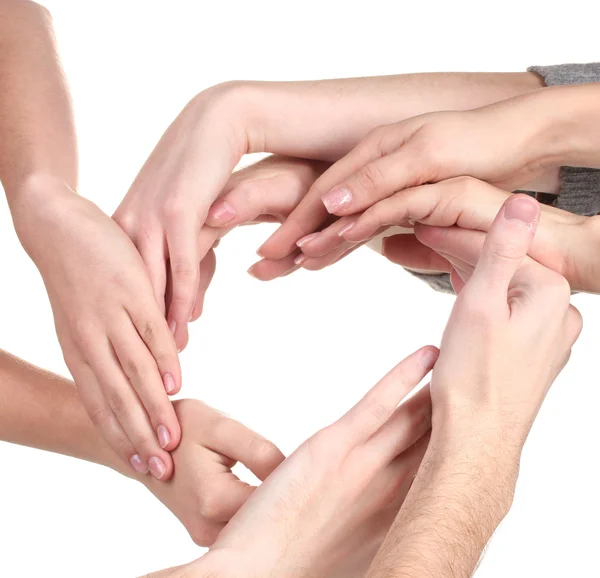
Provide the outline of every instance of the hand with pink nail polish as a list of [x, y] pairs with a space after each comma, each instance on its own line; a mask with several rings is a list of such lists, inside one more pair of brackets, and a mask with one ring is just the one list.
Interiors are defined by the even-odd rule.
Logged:
[[311, 577], [344, 578], [363, 577], [405, 498], [428, 444], [431, 410], [429, 388], [425, 386], [405, 402], [401, 402], [429, 372], [437, 360], [438, 352], [435, 347], [424, 347], [409, 356], [391, 371], [339, 420], [310, 437], [261, 484], [223, 530], [207, 554], [192, 564], [151, 576], [203, 578], [213, 575], [235, 578], [307, 578]]
[[[428, 113], [372, 130], [352, 151], [332, 165], [315, 183], [300, 206], [263, 247], [267, 255], [279, 254], [279, 245], [286, 246], [293, 237], [295, 242], [318, 239], [311, 236], [323, 226], [325, 218], [322, 212], [320, 222], [315, 219], [319, 207], [324, 208], [328, 214], [343, 218], [359, 214], [408, 188], [461, 176], [470, 176], [483, 180], [508, 191], [524, 186], [531, 186], [531, 190], [557, 192], [562, 143], [551, 137], [553, 129], [548, 100], [537, 91], [468, 111], [449, 111]], [[303, 266], [311, 265], [305, 258]]]
[[[312, 184], [329, 165], [321, 162], [284, 157], [273, 155], [234, 173], [221, 193], [219, 199], [210, 208], [206, 218], [206, 224], [200, 232], [199, 243], [203, 246], [214, 246], [220, 239], [239, 226], [263, 223], [283, 222], [304, 197]], [[296, 254], [277, 262], [260, 261], [249, 268], [249, 274], [261, 280], [267, 280], [286, 274], [297, 268], [294, 260]], [[216, 264], [212, 249], [200, 264], [201, 275], [191, 319], [193, 321], [199, 318], [203, 310], [205, 295], [214, 273]], [[166, 296], [169, 304], [170, 295]]]
[[177, 447], [181, 434], [180, 426], [168, 396], [179, 391], [181, 382], [180, 367], [174, 341], [155, 298], [144, 265], [131, 241], [116, 224], [95, 205], [64, 186], [47, 179], [38, 179], [27, 182], [27, 194], [14, 209], [16, 228], [25, 248], [40, 270], [52, 305], [57, 333], [67, 366], [76, 381], [80, 397], [92, 421], [107, 442], [128, 466], [137, 472], [146, 472], [163, 480], [169, 479], [173, 471], [173, 463], [169, 452]]

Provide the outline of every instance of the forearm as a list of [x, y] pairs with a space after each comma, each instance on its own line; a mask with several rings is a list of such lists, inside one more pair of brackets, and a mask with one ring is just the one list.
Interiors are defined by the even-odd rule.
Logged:
[[508, 511], [513, 495], [517, 463], [487, 443], [478, 445], [469, 441], [464, 444], [456, 444], [450, 447], [445, 443], [432, 443], [403, 506], [399, 514], [367, 574], [367, 578], [466, 578], [472, 575], [486, 545], [496, 528]]
[[326, 161], [335, 161], [348, 152], [371, 130], [377, 126], [400, 121], [423, 113], [442, 110], [465, 110], [479, 107], [539, 89], [543, 86], [542, 80], [534, 73], [434, 73], [305, 82], [235, 82], [232, 93], [237, 91], [238, 96], [234, 98], [245, 116], [248, 141], [247, 152], [267, 152]]
[[549, 88], [530, 95], [532, 102], [532, 108], [536, 109], [546, 123], [545, 138], [548, 142], [550, 162], [557, 166], [570, 166], [600, 169], [600, 83], [566, 86]]
[[63, 454], [101, 464], [112, 468], [125, 475], [130, 475], [129, 471], [99, 435], [87, 415], [80, 401], [74, 384], [68, 380], [35, 367], [5, 352], [0, 352], [0, 440]]
[[44, 8], [28, 0], [1, 0], [0, 5], [0, 163], [0, 178], [11, 206], [15, 204], [31, 178], [38, 175], [57, 180], [74, 190], [77, 185], [77, 152], [75, 131], [69, 93], [57, 53], [50, 16]]

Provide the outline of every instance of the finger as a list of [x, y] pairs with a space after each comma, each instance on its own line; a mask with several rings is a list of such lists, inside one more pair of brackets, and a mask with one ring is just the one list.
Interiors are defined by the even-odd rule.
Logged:
[[69, 369], [75, 381], [80, 399], [93, 424], [111, 448], [125, 463], [130, 465], [138, 474], [147, 474], [149, 465], [143, 461], [130, 441], [118, 420], [105, 399], [99, 384], [90, 366], [85, 363], [69, 364]]
[[157, 436], [139, 399], [125, 375], [114, 352], [110, 343], [106, 343], [103, 348], [95, 348], [90, 359], [90, 366], [96, 377], [108, 406], [105, 411], [111, 411], [118, 421], [143, 463], [147, 464], [153, 476], [157, 479], [165, 480], [169, 479], [173, 471], [171, 455], [160, 447]]
[[455, 257], [466, 263], [474, 267], [477, 263], [481, 254], [485, 240], [486, 234], [480, 231], [464, 229], [460, 227], [435, 227], [417, 224], [415, 226], [415, 235], [419, 242], [428, 247], [434, 251]]
[[382, 254], [390, 261], [408, 268], [425, 271], [444, 272], [450, 272], [452, 268], [446, 259], [442, 257], [435, 251], [426, 246], [413, 234], [400, 234], [384, 238], [382, 242]]
[[198, 290], [199, 278], [199, 256], [198, 243], [199, 233], [194, 221], [181, 221], [167, 230], [167, 241], [169, 253], [172, 288], [172, 292], [168, 315], [168, 323], [179, 350], [183, 350], [187, 344], [188, 338], [187, 326], [192, 314], [193, 307]]
[[416, 221], [429, 225], [442, 226], [456, 225], [470, 229], [488, 230], [503, 203], [511, 195], [488, 184], [469, 177], [462, 177], [445, 180], [439, 183], [414, 187], [398, 192], [367, 209], [358, 219], [353, 227], [343, 234], [348, 241], [358, 241], [371, 235], [373, 231], [379, 228], [392, 225], [407, 226]]
[[248, 274], [261, 281], [269, 281], [286, 275], [298, 269], [300, 267], [295, 263], [295, 259], [301, 254], [297, 249], [296, 251], [280, 260], [275, 260], [263, 259], [252, 265], [248, 270]]
[[212, 491], [211, 502], [208, 506], [209, 520], [213, 522], [227, 522], [231, 519], [250, 497], [256, 488], [242, 481], [230, 471], [228, 473], [217, 476], [218, 484]]
[[465, 285], [465, 280], [464, 282], [459, 272], [455, 269], [452, 269], [450, 276], [450, 280], [453, 288], [456, 295], [460, 294]]
[[306, 186], [301, 180], [291, 179], [285, 180], [284, 176], [250, 180], [242, 183], [233, 189], [211, 207], [207, 217], [207, 224], [217, 227], [232, 227], [259, 220], [262, 216], [271, 215], [281, 221], [298, 205], [306, 193]]
[[138, 334], [142, 339], [154, 360], [163, 383], [164, 389], [169, 395], [174, 395], [180, 391], [182, 382], [180, 362], [175, 341], [165, 319], [156, 308], [155, 304], [149, 299], [139, 296], [138, 302], [129, 306], [127, 312]]
[[178, 419], [167, 393], [156, 362], [148, 348], [139, 335], [132, 321], [128, 319], [115, 329], [117, 330], [110, 337], [114, 352], [129, 383], [137, 395], [149, 419], [161, 448], [167, 451], [173, 451], [178, 445], [181, 438], [181, 431]]
[[340, 247], [345, 241], [342, 235], [347, 228], [353, 225], [357, 217], [346, 217], [336, 221], [321, 231], [306, 236], [300, 239], [296, 243], [306, 257], [311, 258], [324, 256]]
[[146, 266], [156, 300], [158, 304], [162, 315], [165, 316], [166, 267], [167, 269], [166, 256], [166, 249], [164, 239], [158, 235], [153, 238], [147, 237], [137, 240], [136, 247]]
[[198, 291], [191, 319], [193, 321], [197, 320], [200, 316], [202, 314], [206, 292], [214, 276], [216, 269], [216, 256], [214, 250], [209, 250], [205, 257], [200, 264], [200, 269]]
[[364, 244], [365, 243], [349, 243], [344, 241], [341, 245], [331, 252], [321, 257], [313, 258], [308, 258], [304, 255], [301, 255], [296, 261], [297, 264], [301, 265], [304, 269], [312, 271], [321, 270], [336, 263]]
[[415, 153], [416, 148], [408, 144], [391, 154], [372, 160], [350, 175], [323, 196], [322, 201], [328, 213], [340, 216], [352, 215], [365, 210], [374, 204], [393, 195], [393, 194], [406, 188], [420, 185], [434, 179], [431, 167], [419, 160]]
[[493, 294], [506, 296], [509, 285], [531, 246], [540, 216], [540, 209], [538, 203], [532, 198], [525, 195], [515, 195], [506, 201], [491, 227], [486, 237], [480, 258], [470, 281], [474, 291], [488, 292]]
[[[285, 257], [295, 250], [297, 241], [301, 238], [320, 229], [330, 216], [323, 203], [321, 197], [346, 177], [374, 158], [381, 153], [381, 134], [384, 129], [372, 131], [358, 146], [323, 173], [313, 184], [306, 195], [281, 226], [267, 240], [259, 249], [259, 256], [276, 261]], [[391, 147], [396, 144], [391, 141], [385, 145]]]
[[364, 398], [339, 420], [338, 424], [343, 427], [354, 444], [363, 443], [382, 427], [392, 415], [404, 397], [429, 373], [436, 361], [439, 353], [436, 347], [428, 346], [420, 349], [409, 356], [399, 364], [368, 392]]
[[365, 448], [385, 461], [390, 461], [407, 449], [425, 434], [431, 427], [431, 401], [429, 385], [418, 391], [415, 395], [400, 405], [388, 420], [365, 444]]
[[237, 421], [226, 418], [218, 421], [214, 428], [210, 431], [207, 443], [207, 447], [232, 459], [243, 464], [262, 481], [286, 458], [274, 444]]
[[386, 476], [390, 483], [391, 487], [387, 495], [392, 497], [392, 504], [396, 504], [398, 508], [404, 501], [410, 489], [427, 450], [431, 434], [431, 429], [411, 446], [393, 460], [386, 470]]

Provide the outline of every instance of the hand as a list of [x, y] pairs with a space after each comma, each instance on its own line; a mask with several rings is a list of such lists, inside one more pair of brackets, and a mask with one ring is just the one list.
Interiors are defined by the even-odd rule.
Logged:
[[[196, 96], [168, 129], [138, 175], [114, 217], [136, 245], [148, 269], [157, 300], [165, 305], [169, 327], [173, 330], [178, 348], [183, 349], [188, 341], [187, 324], [192, 315], [201, 277], [198, 266], [213, 245], [203, 244], [198, 235], [210, 206], [217, 199], [239, 160], [245, 153], [264, 152], [334, 163], [354, 148], [374, 127], [433, 110], [450, 110], [472, 108], [534, 90], [540, 86], [540, 79], [534, 73], [516, 74], [443, 74], [407, 75], [300, 82], [232, 82], [213, 87]], [[280, 256], [264, 255], [276, 260], [284, 259], [297, 249], [295, 243], [303, 234], [312, 232], [329, 217], [317, 197], [320, 216], [308, 229], [301, 221], [298, 229], [290, 220], [284, 228], [291, 237]], [[169, 270], [172, 276], [173, 298], [165, 304], [165, 290]]]
[[[273, 155], [234, 173], [230, 179], [219, 200], [214, 203], [208, 213], [205, 226], [201, 232], [201, 241], [204, 246], [221, 238], [237, 226], [269, 222], [283, 222], [301, 201], [313, 183], [324, 171], [328, 165], [322, 162]], [[262, 261], [250, 268], [249, 273], [260, 280], [269, 280], [290, 273], [298, 267], [294, 260], [300, 252], [299, 251], [278, 262]], [[199, 315], [197, 302], [194, 312], [194, 319]]]
[[540, 212], [537, 202], [523, 194], [506, 200], [490, 229], [475, 268], [454, 255], [448, 255], [455, 270], [453, 278], [458, 295], [442, 339], [440, 358], [433, 373], [431, 388], [435, 439], [459, 441], [475, 436], [497, 444], [512, 456], [511, 449], [520, 451], [535, 417], [552, 383], [569, 358], [571, 349], [581, 330], [582, 321], [579, 313], [570, 303], [570, 287], [563, 277], [526, 256], [535, 234]]
[[435, 112], [422, 115], [397, 123], [375, 129], [347, 155], [336, 163], [316, 182], [307, 196], [286, 222], [260, 249], [261, 256], [270, 259], [280, 259], [290, 252], [296, 243], [319, 229], [329, 213], [339, 217], [356, 214], [406, 188], [464, 175], [473, 176], [510, 191], [527, 184], [534, 185], [534, 190], [555, 191], [558, 183], [558, 171], [553, 161], [552, 139], [547, 138], [547, 118], [536, 107], [535, 92], [469, 111]]
[[304, 443], [269, 476], [223, 530], [207, 556], [184, 568], [192, 576], [204, 576], [196, 566], [212, 562], [224, 576], [299, 578], [307, 576], [348, 577], [363, 576], [404, 499], [427, 445], [430, 422], [429, 388], [424, 388], [399, 407], [399, 403], [429, 372], [437, 357], [436, 348], [426, 347], [412, 354], [388, 374], [353, 408], [337, 422], [317, 433]]
[[431, 379], [432, 417], [432, 435], [425, 457], [403, 506], [366, 576], [472, 576], [482, 551], [512, 504], [522, 449], [534, 419], [552, 383], [566, 362], [581, 328], [581, 316], [569, 303], [570, 291], [565, 279], [526, 256], [535, 233], [540, 213], [536, 200], [520, 194], [505, 202], [488, 232], [480, 258], [475, 268], [449, 255], [457, 273], [452, 276], [458, 295], [442, 339], [440, 355]]
[[133, 244], [115, 223], [92, 203], [53, 183], [36, 182], [13, 210], [17, 230], [24, 246], [40, 270], [51, 302], [58, 336], [67, 365], [75, 380], [81, 400], [94, 424], [114, 451], [139, 473], [150, 471], [157, 479], [167, 480], [172, 475], [173, 465], [169, 452], [178, 445], [181, 434], [178, 420], [166, 393], [178, 393], [181, 380], [177, 351], [167, 325], [157, 305], [143, 264]]
[[244, 426], [199, 401], [187, 399], [174, 402], [175, 410], [184, 432], [179, 446], [172, 454], [175, 465], [175, 474], [166, 484], [147, 477], [142, 481], [181, 521], [196, 544], [210, 547], [231, 518], [252, 494], [255, 488], [239, 480], [231, 471], [236, 462], [241, 462], [262, 481], [283, 461], [284, 456], [273, 444]]
[[[301, 266], [312, 269], [322, 268], [335, 261], [340, 255], [361, 244], [389, 226], [415, 227], [415, 235], [403, 234], [384, 239], [383, 252], [392, 261], [414, 269], [450, 272], [451, 266], [444, 257], [425, 246], [430, 242], [425, 225], [433, 227], [459, 227], [470, 232], [469, 240], [479, 232], [480, 246], [500, 207], [511, 195], [488, 184], [468, 177], [460, 177], [439, 183], [407, 189], [372, 207], [359, 216], [341, 219], [301, 247], [306, 259]], [[573, 289], [592, 292], [600, 291], [600, 272], [590, 247], [600, 240], [598, 217], [584, 217], [541, 204], [541, 220], [530, 249], [530, 256], [540, 263], [566, 277]]]
[[[327, 165], [321, 162], [284, 157], [273, 155], [232, 174], [219, 199], [210, 208], [206, 218], [206, 223], [200, 231], [199, 242], [202, 246], [214, 246], [227, 234], [238, 226], [269, 222], [283, 222], [302, 199], [311, 185], [325, 169]], [[260, 280], [269, 280], [289, 273], [298, 268], [294, 260], [299, 252], [277, 262], [262, 261], [250, 268], [249, 273]], [[206, 257], [200, 262], [200, 280], [191, 320], [197, 320], [202, 313], [205, 295], [214, 273], [216, 264], [214, 251], [210, 250]], [[167, 293], [167, 304], [170, 297]]]

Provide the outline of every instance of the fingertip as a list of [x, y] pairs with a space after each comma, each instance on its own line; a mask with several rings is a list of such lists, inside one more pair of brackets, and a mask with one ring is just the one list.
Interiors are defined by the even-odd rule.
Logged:
[[168, 372], [163, 374], [163, 383], [166, 391], [169, 396], [179, 394], [181, 387], [180, 381], [177, 381], [172, 373]]
[[208, 212], [206, 220], [206, 224], [212, 227], [220, 227], [227, 226], [237, 215], [237, 213], [233, 206], [226, 199], [221, 199], [212, 205]]
[[423, 347], [420, 351], [420, 360], [423, 366], [428, 370], [432, 369], [436, 362], [439, 356], [440, 351], [438, 347], [431, 345]]

